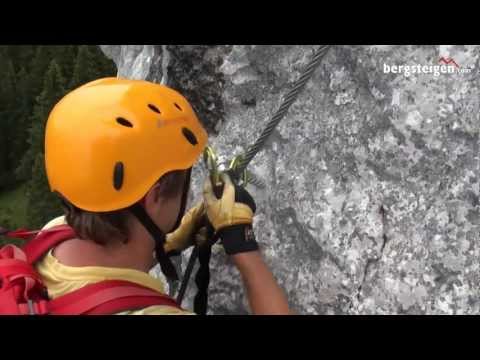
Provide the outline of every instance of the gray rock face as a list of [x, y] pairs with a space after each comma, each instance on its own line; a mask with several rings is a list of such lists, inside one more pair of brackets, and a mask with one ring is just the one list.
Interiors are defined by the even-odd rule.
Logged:
[[[266, 191], [249, 187], [257, 202], [255, 230], [267, 262], [287, 294], [293, 310], [301, 314], [478, 314], [480, 310], [479, 130], [480, 126], [480, 46], [395, 46], [336, 46], [331, 49], [299, 98], [275, 132], [265, 150], [255, 158], [250, 167], [267, 185]], [[116, 61], [121, 76], [162, 82], [178, 90], [190, 100], [210, 133], [210, 142], [225, 159], [239, 154], [252, 144], [310, 58], [313, 48], [309, 46], [156, 46], [102, 46], [103, 51]], [[210, 290], [210, 314], [248, 314], [247, 301], [237, 272], [219, 246], [214, 248]], [[439, 65], [442, 57], [455, 60], [449, 65], [456, 73], [418, 73], [422, 66]], [[194, 169], [193, 189], [198, 200], [205, 171], [201, 165]], [[194, 287], [192, 282], [185, 306], [190, 306]], [[387, 72], [393, 65], [412, 66]]]

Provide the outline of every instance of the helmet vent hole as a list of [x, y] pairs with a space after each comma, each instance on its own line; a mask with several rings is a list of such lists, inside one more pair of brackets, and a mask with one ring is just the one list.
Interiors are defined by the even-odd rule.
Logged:
[[183, 111], [181, 107], [176, 103], [174, 103], [175, 107], [181, 111]]
[[148, 104], [148, 107], [153, 111], [159, 114], [161, 114], [160, 110], [154, 105], [150, 104]]
[[123, 162], [117, 162], [114, 167], [113, 178], [113, 185], [116, 190], [120, 190], [123, 184], [124, 176], [124, 166]]
[[133, 124], [131, 122], [124, 118], [120, 117], [119, 117], [116, 119], [117, 123], [118, 123], [123, 126], [132, 128], [133, 126]]
[[196, 137], [193, 133], [192, 131], [187, 128], [183, 127], [185, 128], [182, 128], [182, 132], [184, 136], [190, 144], [195, 145], [199, 144], [198, 143], [198, 141]]

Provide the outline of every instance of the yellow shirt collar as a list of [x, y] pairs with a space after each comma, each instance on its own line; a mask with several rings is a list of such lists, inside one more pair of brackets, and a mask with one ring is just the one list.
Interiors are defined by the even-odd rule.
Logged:
[[144, 272], [137, 270], [125, 268], [117, 268], [96, 266], [74, 267], [63, 265], [53, 256], [52, 251], [47, 252], [49, 253], [36, 265], [38, 271], [42, 277], [47, 288], [50, 297], [55, 298], [80, 288], [86, 285], [106, 280], [120, 280], [129, 281], [149, 288], [164, 294], [165, 292], [165, 287], [163, 283], [160, 279], [155, 278]]

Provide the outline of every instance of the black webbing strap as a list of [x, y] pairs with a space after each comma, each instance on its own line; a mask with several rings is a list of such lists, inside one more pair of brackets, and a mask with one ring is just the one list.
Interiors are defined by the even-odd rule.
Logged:
[[150, 234], [153, 238], [155, 242], [155, 252], [156, 258], [159, 264], [162, 271], [167, 278], [173, 280], [178, 280], [178, 276], [175, 268], [173, 264], [169, 258], [164, 251], [165, 235], [158, 227], [148, 215], [142, 205], [137, 203], [130, 207], [130, 210], [132, 213], [145, 228]]
[[[195, 281], [197, 288], [197, 293], [194, 299], [194, 313], [201, 315], [205, 315], [208, 307], [208, 290], [210, 279], [210, 270], [211, 248], [216, 242], [218, 238], [214, 233], [214, 229], [209, 222], [204, 220], [202, 226], [207, 226], [207, 241], [203, 244], [200, 245], [196, 244], [193, 249], [188, 262], [177, 297], [177, 303], [181, 305], [188, 285], [189, 280], [193, 271], [194, 265], [197, 259], [199, 260], [199, 267], [195, 277]], [[194, 238], [195, 234], [192, 235]]]
[[[155, 255], [157, 260], [164, 275], [171, 281], [175, 281], [179, 280], [175, 267], [169, 257], [170, 256], [178, 255], [174, 252], [168, 255], [165, 253], [164, 246], [166, 238], [165, 234], [158, 227], [148, 215], [143, 207], [139, 202], [130, 207], [130, 210], [133, 214], [151, 235], [155, 242]], [[188, 194], [190, 185], [191, 167], [187, 171], [184, 184], [180, 208], [175, 225], [171, 231], [175, 231], [179, 226], [184, 215], [188, 198]]]
[[197, 288], [197, 293], [194, 299], [194, 313], [201, 315], [206, 315], [208, 306], [208, 291], [210, 280], [210, 269], [211, 249], [219, 237], [214, 235], [214, 229], [209, 223], [207, 226], [207, 242], [199, 247], [198, 250], [199, 267], [195, 277], [195, 281]]
[[176, 302], [181, 305], [182, 302], [186, 291], [191, 274], [193, 270], [194, 265], [198, 257], [199, 245], [195, 245], [190, 256], [186, 269], [183, 276], [179, 291], [178, 292]]

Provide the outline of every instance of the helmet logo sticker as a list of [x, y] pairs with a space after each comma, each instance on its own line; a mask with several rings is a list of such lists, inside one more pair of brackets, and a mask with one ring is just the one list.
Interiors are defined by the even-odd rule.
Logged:
[[187, 128], [183, 127], [182, 130], [182, 132], [184, 136], [190, 144], [195, 145], [199, 144], [198, 143], [198, 141], [195, 135], [194, 135], [192, 131]]
[[120, 190], [123, 184], [124, 174], [124, 167], [123, 162], [117, 162], [114, 167], [113, 180], [113, 185], [116, 190]]

